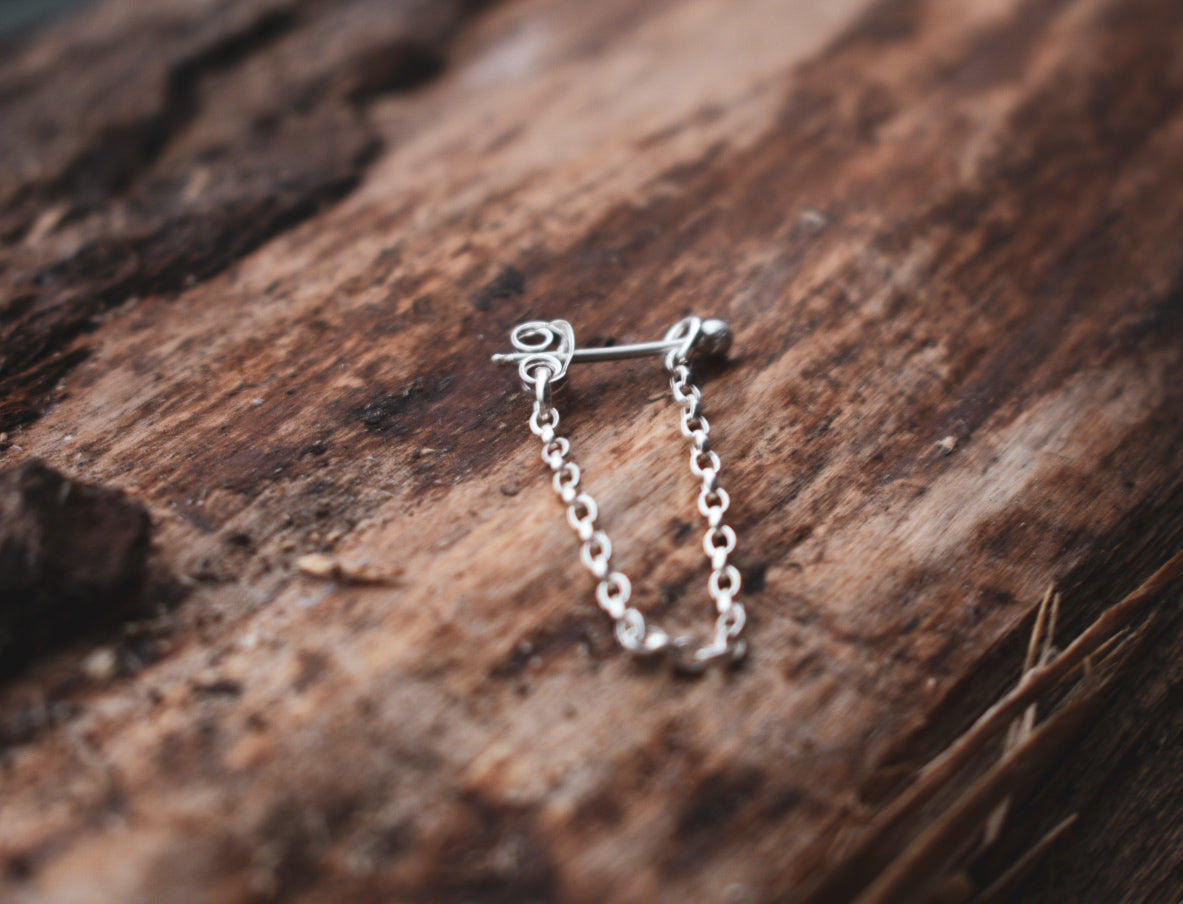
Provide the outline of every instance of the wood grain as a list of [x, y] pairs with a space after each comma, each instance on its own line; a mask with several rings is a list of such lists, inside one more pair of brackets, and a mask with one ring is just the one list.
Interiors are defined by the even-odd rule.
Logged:
[[[6, 464], [35, 459], [140, 499], [153, 513], [156, 566], [187, 589], [150, 620], [76, 642], [0, 687], [3, 751], [0, 891], [19, 901], [139, 900], [198, 901], [849, 901], [890, 865], [848, 859], [920, 768], [1017, 681], [1033, 611], [1051, 583], [1064, 598], [1056, 642], [1062, 647], [1183, 547], [1183, 206], [1183, 8], [1166, 0], [767, 0], [350, 2], [106, 0], [16, 46], [0, 64], [0, 386]], [[532, 316], [570, 319], [582, 343], [653, 339], [686, 312], [726, 317], [737, 335], [729, 363], [706, 371], [704, 394], [738, 535], [753, 654], [744, 668], [691, 681], [630, 663], [615, 647], [540, 464], [518, 381], [488, 364], [515, 323]], [[998, 846], [940, 889], [968, 900], [1073, 812], [1078, 818], [1020, 884], [1023, 901], [1168, 900], [1183, 884], [1179, 850], [1179, 584], [1165, 582], [1146, 605], [1155, 618], [1085, 719], [1049, 722], [1070, 741], [1013, 802]], [[657, 361], [574, 372], [559, 402], [565, 428], [642, 609], [676, 625], [699, 625], [708, 606], [687, 459]], [[293, 563], [310, 552], [399, 576], [393, 586], [338, 585], [301, 574]], [[97, 649], [114, 651], [115, 674], [88, 668]]]

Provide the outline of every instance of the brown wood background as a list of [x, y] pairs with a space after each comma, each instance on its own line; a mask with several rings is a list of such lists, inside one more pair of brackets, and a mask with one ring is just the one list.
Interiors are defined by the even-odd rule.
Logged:
[[[6, 466], [37, 458], [77, 480], [121, 489], [147, 506], [154, 522], [146, 617], [90, 612], [103, 626], [41, 650], [0, 687], [0, 898], [19, 901], [757, 902], [854, 900], [946, 806], [885, 837], [874, 828], [923, 765], [1016, 683], [1035, 608], [1050, 584], [1063, 594], [1056, 643], [1062, 647], [1183, 547], [1183, 6], [1173, 0], [509, 0], [505, 1], [104, 0], [0, 55], [0, 426]], [[488, 364], [520, 319], [564, 316], [584, 343], [652, 339], [686, 312], [727, 317], [737, 336], [729, 364], [706, 372], [705, 397], [738, 535], [753, 654], [740, 670], [691, 681], [630, 663], [614, 645], [538, 458], [515, 377]], [[1180, 590], [1164, 579], [1143, 595], [1157, 617], [1051, 755], [1028, 761], [998, 842], [975, 859], [962, 850], [874, 900], [970, 900], [1071, 813], [1077, 821], [1028, 864], [1007, 899], [1047, 902], [1175, 901], [1183, 888]], [[565, 427], [642, 608], [676, 624], [698, 624], [707, 608], [691, 476], [656, 361], [574, 372], [560, 403]], [[402, 571], [395, 585], [347, 586], [298, 574], [297, 557], [326, 551], [348, 566]]]

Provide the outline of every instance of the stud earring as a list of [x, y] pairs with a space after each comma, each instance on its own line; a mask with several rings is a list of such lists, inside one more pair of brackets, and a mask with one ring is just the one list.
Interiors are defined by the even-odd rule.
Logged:
[[[524, 322], [509, 333], [515, 352], [493, 355], [493, 361], [500, 365], [517, 364], [523, 388], [534, 396], [529, 428], [542, 442], [541, 458], [553, 472], [553, 488], [567, 508], [567, 519], [581, 541], [580, 560], [597, 580], [596, 601], [614, 621], [616, 639], [625, 650], [636, 655], [666, 654], [677, 667], [697, 672], [715, 662], [741, 659], [747, 648], [741, 636], [746, 620], [744, 606], [736, 599], [741, 581], [739, 572], [728, 560], [736, 545], [736, 532], [722, 521], [730, 500], [720, 483], [720, 458], [710, 445], [710, 427], [702, 412], [702, 393], [692, 380], [691, 356], [725, 356], [731, 341], [731, 333], [724, 321], [689, 316], [675, 323], [660, 341], [600, 348], [577, 348], [571, 323], [561, 320]], [[598, 524], [598, 507], [593, 497], [582, 489], [580, 468], [570, 458], [570, 440], [557, 434], [559, 414], [552, 402], [552, 391], [565, 380], [570, 364], [614, 360], [661, 354], [674, 399], [681, 409], [681, 433], [691, 441], [690, 470], [702, 482], [697, 507], [708, 523], [702, 545], [711, 565], [707, 589], [717, 611], [711, 640], [700, 644], [689, 637], [674, 638], [645, 620], [641, 612], [629, 605], [632, 585], [626, 576], [612, 567], [612, 542]]]

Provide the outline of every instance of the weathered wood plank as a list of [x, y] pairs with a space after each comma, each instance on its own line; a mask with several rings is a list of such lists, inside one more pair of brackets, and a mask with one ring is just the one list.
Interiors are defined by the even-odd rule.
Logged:
[[[111, 900], [850, 900], [886, 866], [844, 860], [919, 768], [1017, 680], [1032, 610], [1052, 582], [1062, 591], [1061, 646], [1183, 547], [1183, 245], [1183, 8], [1166, 0], [921, 0], [439, 3], [106, 2], [36, 37], [0, 63], [0, 341], [6, 464], [39, 457], [68, 473], [121, 488], [151, 507], [158, 565], [189, 587], [183, 602], [127, 640], [100, 635], [44, 659], [0, 690], [3, 724], [32, 726], [3, 755], [0, 889], [31, 901], [70, 901], [97, 887]], [[487, 362], [526, 316], [567, 317], [583, 341], [651, 339], [689, 311], [727, 317], [737, 336], [730, 362], [708, 372], [704, 393], [732, 502], [754, 654], [742, 669], [689, 682], [631, 664], [615, 647], [544, 476], [516, 380]], [[1179, 618], [1165, 604], [1050, 774], [1011, 806], [1002, 840], [970, 870], [939, 877], [945, 895], [983, 887], [1072, 811], [1079, 818], [1025, 882], [1030, 900], [1147, 901], [1178, 889], [1177, 789]], [[574, 373], [560, 401], [565, 427], [642, 608], [676, 624], [698, 624], [707, 601], [686, 455], [656, 361]], [[336, 586], [297, 573], [295, 558], [314, 551], [402, 574], [395, 586]], [[115, 650], [118, 675], [87, 669], [96, 648]], [[1178, 586], [1163, 584], [1156, 603], [1178, 603]]]

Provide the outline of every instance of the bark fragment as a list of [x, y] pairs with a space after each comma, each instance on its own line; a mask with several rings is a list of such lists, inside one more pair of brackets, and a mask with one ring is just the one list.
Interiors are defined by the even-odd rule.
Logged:
[[135, 611], [149, 548], [150, 519], [144, 506], [118, 490], [77, 482], [33, 459], [0, 474], [0, 677], [11, 675], [40, 654], [97, 626], [113, 624]]

